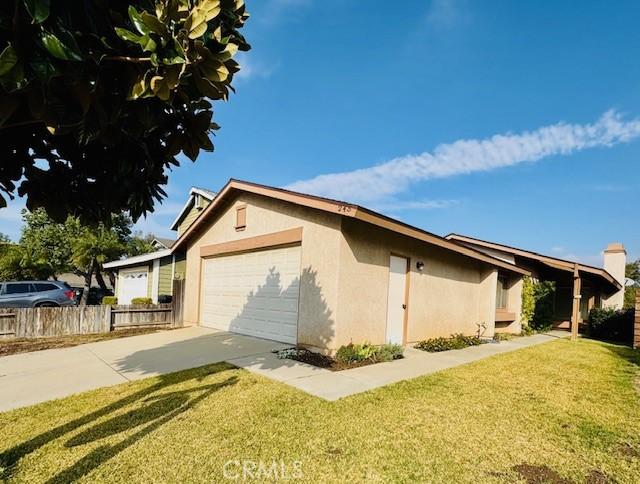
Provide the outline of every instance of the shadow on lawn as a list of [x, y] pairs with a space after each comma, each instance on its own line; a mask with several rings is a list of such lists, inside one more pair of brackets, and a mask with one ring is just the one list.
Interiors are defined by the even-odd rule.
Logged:
[[97, 420], [135, 403], [141, 403], [139, 407], [105, 421], [89, 427], [73, 437], [65, 443], [66, 448], [87, 444], [137, 427], [141, 428], [118, 443], [103, 445], [95, 449], [71, 466], [47, 481], [51, 483], [68, 483], [86, 475], [139, 440], [193, 407], [220, 389], [237, 383], [237, 376], [231, 376], [223, 381], [172, 392], [153, 393], [193, 380], [201, 382], [208, 376], [232, 369], [230, 364], [217, 364], [208, 367], [180, 372], [175, 374], [160, 376], [157, 383], [93, 412], [41, 434], [0, 454], [0, 466], [5, 468], [0, 476], [2, 480], [11, 478], [15, 467], [22, 458], [34, 452], [45, 445]]

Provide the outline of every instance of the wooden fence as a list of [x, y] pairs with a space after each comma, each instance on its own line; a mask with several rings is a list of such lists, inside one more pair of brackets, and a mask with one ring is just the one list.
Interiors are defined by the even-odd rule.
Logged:
[[37, 308], [0, 308], [0, 338], [35, 338], [82, 334], [101, 333], [125, 329], [148, 327], [173, 328], [182, 326], [183, 322], [182, 316], [184, 296], [184, 281], [174, 281], [174, 295], [173, 302], [169, 304], [145, 305], [86, 306], [81, 307]]
[[640, 348], [640, 290], [637, 290], [636, 293], [635, 319], [634, 322], [634, 329], [633, 348]]

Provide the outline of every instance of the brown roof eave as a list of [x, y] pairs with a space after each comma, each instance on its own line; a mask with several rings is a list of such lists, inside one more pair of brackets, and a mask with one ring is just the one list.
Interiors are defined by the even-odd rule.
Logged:
[[187, 240], [199, 230], [198, 226], [217, 207], [221, 205], [232, 190], [241, 190], [256, 194], [274, 198], [347, 217], [358, 219], [366, 222], [446, 249], [506, 270], [512, 272], [524, 275], [531, 275], [530, 271], [493, 257], [482, 252], [459, 244], [362, 207], [345, 202], [295, 192], [283, 189], [242, 181], [231, 179], [206, 208], [178, 240], [171, 249], [173, 253], [183, 247]]

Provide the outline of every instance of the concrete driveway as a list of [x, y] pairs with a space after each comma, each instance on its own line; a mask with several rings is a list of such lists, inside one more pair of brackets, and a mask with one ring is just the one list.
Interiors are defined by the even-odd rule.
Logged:
[[223, 361], [289, 385], [315, 396], [331, 401], [390, 384], [466, 364], [486, 358], [567, 337], [568, 332], [552, 332], [496, 343], [437, 353], [428, 353], [406, 347], [404, 359], [336, 372], [287, 359], [278, 359], [271, 351], [292, 346], [271, 341], [198, 327], [191, 327], [177, 330], [87, 344], [71, 348], [57, 349], [9, 356], [0, 358], [0, 412], [70, 395], [75, 393]]
[[55, 349], [9, 356], [0, 358], [0, 411], [8, 410], [66, 396], [80, 392], [218, 362], [269, 357], [272, 350], [292, 346], [271, 341], [199, 327], [191, 327], [175, 330], [87, 344], [69, 348]]

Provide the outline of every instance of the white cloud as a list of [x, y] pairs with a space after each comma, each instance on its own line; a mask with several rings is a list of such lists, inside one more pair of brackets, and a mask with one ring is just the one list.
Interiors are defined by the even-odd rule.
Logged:
[[449, 200], [424, 200], [412, 201], [392, 200], [390, 201], [377, 203], [372, 206], [373, 209], [380, 212], [392, 212], [400, 210], [406, 211], [407, 210], [423, 210], [446, 209], [460, 204], [462, 201], [453, 199]]
[[311, 179], [294, 182], [287, 187], [292, 190], [340, 199], [348, 199], [354, 201], [380, 201], [406, 191], [411, 184], [426, 180], [492, 170], [528, 162], [534, 162], [553, 155], [567, 155], [590, 148], [612, 146], [630, 141], [640, 136], [640, 119], [625, 121], [619, 113], [611, 110], [605, 113], [593, 124], [570, 124], [562, 122], [519, 134], [499, 134], [483, 140], [462, 140], [437, 146], [433, 151], [396, 158], [381, 164], [348, 172], [320, 175]]
[[235, 78], [241, 81], [245, 81], [250, 79], [259, 78], [265, 79], [270, 77], [273, 73], [277, 65], [263, 62], [255, 59], [250, 52], [239, 52], [236, 57], [237, 62], [240, 64], [240, 71], [235, 74]]

